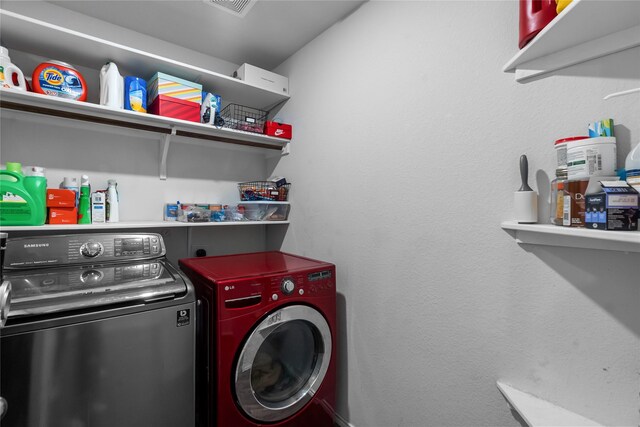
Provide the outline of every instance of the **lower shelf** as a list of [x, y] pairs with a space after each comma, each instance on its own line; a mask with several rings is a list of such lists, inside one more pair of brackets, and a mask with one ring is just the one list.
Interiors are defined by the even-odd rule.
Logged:
[[29, 226], [4, 226], [0, 227], [0, 231], [6, 232], [17, 231], [38, 231], [91, 230], [114, 229], [130, 229], [153, 228], [199, 227], [237, 226], [272, 225], [276, 225], [289, 224], [289, 221], [238, 221], [218, 222], [186, 223], [174, 221], [132, 221], [128, 222], [78, 225], [80, 224]]
[[508, 385], [498, 381], [497, 386], [514, 410], [517, 411], [527, 424], [532, 427], [553, 426], [574, 426], [588, 427], [601, 425], [589, 419], [558, 406], [552, 403], [516, 389]]
[[574, 228], [557, 226], [550, 224], [520, 224], [515, 221], [505, 221], [500, 225], [503, 229], [513, 233], [517, 242], [523, 244], [555, 246], [630, 252], [640, 252], [640, 232], [634, 231], [625, 232], [621, 231], [613, 231], [593, 230], [582, 228]]

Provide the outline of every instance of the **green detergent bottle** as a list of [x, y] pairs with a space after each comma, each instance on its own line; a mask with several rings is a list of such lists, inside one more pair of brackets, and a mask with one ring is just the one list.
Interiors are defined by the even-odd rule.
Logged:
[[82, 175], [81, 180], [80, 194], [78, 212], [78, 224], [91, 224], [90, 186], [89, 179], [88, 175]]
[[22, 226], [43, 225], [46, 220], [46, 180], [43, 169], [38, 167], [31, 168], [36, 169], [35, 173], [27, 177], [23, 176], [20, 164], [7, 162], [7, 170], [0, 170], [0, 226]]

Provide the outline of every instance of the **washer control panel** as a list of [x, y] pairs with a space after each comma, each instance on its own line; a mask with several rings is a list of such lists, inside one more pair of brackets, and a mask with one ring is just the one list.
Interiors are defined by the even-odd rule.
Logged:
[[79, 234], [73, 235], [39, 236], [11, 239], [8, 240], [5, 256], [5, 268], [10, 269], [25, 269], [30, 268], [103, 262], [153, 259], [166, 255], [166, 250], [162, 237], [156, 233], [105, 233], [103, 234]]

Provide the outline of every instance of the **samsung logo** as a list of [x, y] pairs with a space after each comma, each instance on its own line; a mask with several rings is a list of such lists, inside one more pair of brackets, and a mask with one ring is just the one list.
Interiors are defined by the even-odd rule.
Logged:
[[49, 247], [49, 243], [31, 243], [29, 244], [24, 244], [24, 248], [36, 248], [45, 247]]

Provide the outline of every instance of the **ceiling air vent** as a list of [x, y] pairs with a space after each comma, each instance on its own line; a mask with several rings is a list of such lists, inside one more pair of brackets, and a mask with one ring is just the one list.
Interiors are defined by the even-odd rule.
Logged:
[[202, 0], [207, 4], [211, 5], [230, 13], [235, 16], [243, 18], [249, 11], [253, 7], [257, 0]]

